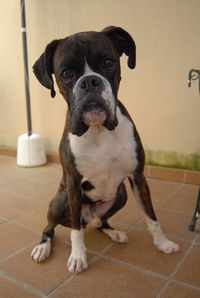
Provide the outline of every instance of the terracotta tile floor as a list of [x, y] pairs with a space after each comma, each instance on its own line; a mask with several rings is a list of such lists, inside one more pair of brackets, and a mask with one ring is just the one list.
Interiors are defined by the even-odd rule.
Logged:
[[[36, 168], [21, 168], [16, 166], [15, 158], [0, 156], [0, 297], [70, 297], [83, 297], [87, 298], [98, 297], [131, 297], [142, 298], [149, 297], [185, 297], [189, 298], [200, 297], [200, 235], [198, 231], [193, 233], [188, 231], [187, 227], [191, 219], [196, 201], [198, 186], [194, 185], [153, 179], [148, 179], [156, 212], [160, 222], [168, 237], [181, 245], [181, 252], [173, 255], [165, 255], [154, 248], [151, 237], [147, 229], [140, 210], [135, 201], [128, 185], [129, 200], [125, 208], [110, 220], [114, 227], [126, 231], [129, 238], [129, 243], [123, 245], [113, 243], [107, 236], [96, 230], [89, 228], [85, 230], [85, 240], [88, 251], [89, 269], [76, 277], [67, 272], [66, 261], [70, 251], [70, 231], [61, 227], [57, 228], [54, 244], [54, 251], [48, 260], [41, 264], [37, 264], [32, 261], [30, 255], [32, 248], [40, 239], [42, 230], [46, 222], [46, 213], [49, 200], [56, 191], [61, 175], [61, 167], [56, 164], [49, 164], [45, 166]], [[200, 230], [200, 219], [196, 227]]]

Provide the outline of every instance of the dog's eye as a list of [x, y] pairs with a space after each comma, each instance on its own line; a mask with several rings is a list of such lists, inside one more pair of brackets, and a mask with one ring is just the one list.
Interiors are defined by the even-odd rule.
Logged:
[[66, 80], [68, 81], [73, 79], [74, 75], [74, 73], [69, 70], [63, 70], [61, 73], [62, 77]]
[[114, 61], [111, 59], [106, 59], [104, 62], [104, 66], [103, 64], [104, 69], [108, 71], [112, 71], [114, 66]]

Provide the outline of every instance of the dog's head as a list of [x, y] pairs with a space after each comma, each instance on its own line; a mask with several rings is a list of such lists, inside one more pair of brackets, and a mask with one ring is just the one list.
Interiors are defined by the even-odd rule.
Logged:
[[64, 98], [67, 102], [71, 118], [69, 131], [80, 137], [92, 125], [103, 125], [109, 130], [113, 130], [118, 124], [116, 116], [117, 95], [120, 81], [120, 65], [119, 58], [124, 52], [128, 57], [128, 64], [129, 68], [134, 68], [136, 60], [136, 51], [135, 44], [130, 34], [121, 28], [112, 26], [106, 28], [100, 32], [81, 32], [59, 40], [55, 40], [48, 44], [44, 52], [33, 66], [33, 70], [36, 76], [42, 85], [51, 90], [51, 97], [55, 97], [54, 83], [52, 74], [54, 74], [59, 89]]

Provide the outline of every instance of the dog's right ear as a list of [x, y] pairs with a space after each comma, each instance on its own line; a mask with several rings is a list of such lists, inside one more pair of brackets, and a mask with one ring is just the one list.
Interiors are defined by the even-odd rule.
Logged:
[[55, 90], [54, 89], [54, 84], [52, 74], [54, 73], [53, 68], [53, 59], [55, 51], [60, 41], [61, 40], [55, 40], [48, 44], [44, 52], [35, 63], [33, 66], [33, 71], [35, 75], [41, 84], [45, 87], [51, 90], [51, 97], [54, 98], [56, 94]]

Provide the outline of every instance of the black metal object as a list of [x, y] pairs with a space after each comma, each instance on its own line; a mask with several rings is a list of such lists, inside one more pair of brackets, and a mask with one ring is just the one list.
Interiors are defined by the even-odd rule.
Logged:
[[197, 201], [196, 207], [194, 212], [192, 220], [188, 227], [188, 228], [190, 231], [194, 231], [195, 230], [195, 226], [198, 218], [199, 218], [200, 214], [200, 188], [199, 186], [199, 191]]
[[191, 69], [188, 75], [188, 87], [191, 87], [191, 80], [195, 80], [199, 79], [199, 96], [200, 94], [200, 70], [195, 69]]
[[22, 38], [23, 50], [24, 68], [24, 74], [25, 86], [26, 104], [27, 121], [28, 135], [29, 136], [33, 135], [32, 134], [32, 128], [31, 109], [30, 98], [29, 83], [28, 64], [27, 46], [26, 29], [26, 25], [25, 6], [25, 1], [23, 0], [20, 1], [21, 7], [21, 26]]
[[[195, 226], [198, 218], [199, 218], [200, 214], [200, 185], [199, 187], [199, 191], [197, 199], [196, 207], [193, 215], [192, 220], [188, 227], [188, 228], [190, 231], [194, 231], [195, 230]], [[191, 80], [199, 80], [199, 96], [200, 94], [200, 70], [195, 69], [191, 69], [188, 75], [188, 87], [191, 87]]]

